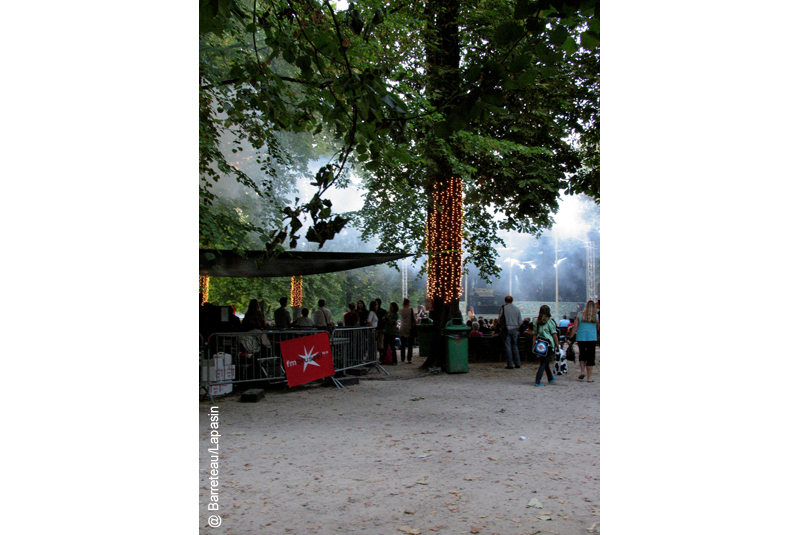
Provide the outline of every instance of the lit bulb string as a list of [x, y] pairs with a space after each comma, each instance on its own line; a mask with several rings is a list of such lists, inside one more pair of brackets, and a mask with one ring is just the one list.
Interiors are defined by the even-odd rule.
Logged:
[[429, 257], [427, 298], [442, 297], [447, 304], [462, 296], [461, 280], [462, 276], [463, 204], [463, 180], [459, 177], [452, 177], [445, 186], [433, 192], [434, 209], [428, 215], [426, 238], [426, 247]]
[[203, 301], [204, 303], [208, 301], [209, 287], [209, 276], [199, 276], [199, 284], [200, 292], [203, 296]]
[[301, 307], [303, 294], [302, 287], [302, 275], [298, 278], [292, 275], [291, 282], [291, 290], [290, 294], [291, 298], [291, 307]]

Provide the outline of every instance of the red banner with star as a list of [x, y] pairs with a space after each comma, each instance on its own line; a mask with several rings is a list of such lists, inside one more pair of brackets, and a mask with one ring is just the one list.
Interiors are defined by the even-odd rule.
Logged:
[[280, 342], [281, 354], [289, 388], [334, 375], [334, 367], [330, 345], [329, 336], [326, 332]]

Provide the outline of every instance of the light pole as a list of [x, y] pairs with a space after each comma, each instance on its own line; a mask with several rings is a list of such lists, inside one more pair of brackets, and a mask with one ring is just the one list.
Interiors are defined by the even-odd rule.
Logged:
[[554, 236], [555, 240], [555, 265], [554, 263], [555, 271], [555, 311], [553, 311], [554, 316], [558, 316], [559, 312], [558, 311], [559, 296], [558, 289], [558, 266], [560, 262], [566, 259], [566, 257], [562, 259], [558, 258], [558, 236]]
[[[571, 237], [568, 239], [576, 240], [584, 244], [586, 248], [586, 255], [587, 259], [586, 264], [586, 299], [589, 300], [594, 298], [596, 291], [595, 243], [591, 241], [587, 241], [576, 237]], [[561, 260], [558, 259], [558, 238], [554, 235], [556, 247], [556, 307], [558, 303], [558, 264]]]
[[532, 269], [536, 269], [536, 264], [531, 261], [521, 262], [512, 258], [508, 258], [504, 261], [510, 263], [509, 270], [509, 295], [513, 295], [513, 265], [519, 265], [520, 269], [524, 269], [526, 264], [531, 265]]
[[504, 261], [509, 262], [509, 295], [513, 295], [512, 291], [513, 277], [513, 267], [515, 264], [519, 264], [521, 263], [517, 260], [512, 258], [508, 258]]

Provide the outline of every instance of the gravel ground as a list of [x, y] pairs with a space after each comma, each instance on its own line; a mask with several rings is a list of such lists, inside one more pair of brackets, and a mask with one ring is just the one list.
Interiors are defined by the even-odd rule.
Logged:
[[[385, 367], [389, 376], [375, 369], [357, 384], [340, 389], [315, 385], [272, 389], [258, 403], [240, 403], [237, 393], [216, 400], [219, 422], [218, 474], [212, 474], [210, 399], [199, 403], [199, 532], [301, 534], [477, 533], [502, 535], [548, 533], [566, 535], [599, 532], [600, 508], [600, 366], [595, 367], [595, 383], [578, 380], [578, 365], [570, 363], [570, 373], [543, 387], [533, 387], [537, 364], [525, 361], [520, 369], [506, 370], [502, 363], [471, 363], [468, 374], [427, 374], [418, 368], [421, 361]], [[209, 516], [219, 515], [220, 527], [209, 527]], [[208, 511], [209, 503], [218, 503], [219, 511]], [[215, 490], [219, 501], [211, 502]]]

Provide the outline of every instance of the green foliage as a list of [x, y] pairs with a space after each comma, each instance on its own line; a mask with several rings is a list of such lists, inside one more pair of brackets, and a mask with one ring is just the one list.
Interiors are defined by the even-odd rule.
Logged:
[[[347, 13], [337, 13], [327, 1], [299, 0], [281, 6], [268, 1], [241, 3], [236, 0], [200, 0], [200, 200], [207, 207], [218, 197], [211, 187], [223, 176], [228, 176], [268, 198], [271, 204], [280, 206], [270, 223], [258, 225], [256, 230], [268, 251], [281, 247], [288, 238], [290, 248], [298, 243], [298, 217], [310, 216], [312, 227], [305, 238], [323, 245], [346, 225], [347, 219], [319, 206], [326, 190], [341, 180], [355, 152], [362, 157], [368, 148], [370, 158], [390, 163], [407, 157], [405, 150], [396, 144], [402, 137], [406, 113], [404, 101], [395, 95], [381, 67], [374, 65], [370, 58], [368, 41], [384, 20], [383, 10], [375, 8], [367, 20], [353, 8]], [[310, 201], [287, 211], [288, 203], [268, 187], [259, 187], [253, 175], [230, 163], [229, 154], [251, 149], [256, 152], [260, 171], [277, 180], [277, 169], [291, 161], [293, 153], [280, 143], [279, 134], [287, 131], [331, 136], [340, 154], [313, 183], [318, 189]], [[213, 217], [201, 217], [201, 242], [221, 236], [232, 236], [228, 229], [217, 229]], [[223, 145], [224, 136], [232, 136], [235, 147], [227, 154]], [[240, 229], [246, 233], [255, 232], [252, 227]]]
[[[537, 234], [551, 225], [551, 213], [557, 212], [559, 192], [586, 193], [599, 200], [599, 3], [578, 1], [550, 2], [479, 0], [456, 2], [428, 0], [422, 13], [417, 4], [399, 10], [409, 21], [418, 16], [415, 26], [425, 29], [405, 35], [388, 34], [383, 44], [389, 64], [393, 49], [402, 49], [406, 55], [393, 72], [404, 88], [409, 88], [409, 113], [418, 119], [408, 122], [408, 159], [394, 166], [378, 162], [364, 168], [367, 196], [357, 224], [366, 237], [379, 237], [382, 251], [403, 250], [414, 252], [417, 258], [425, 253], [425, 222], [432, 184], [454, 175], [464, 178], [464, 231], [465, 263], [474, 263], [487, 281], [501, 272], [496, 262], [497, 230], [506, 229]], [[457, 44], [442, 20], [457, 5]], [[407, 70], [405, 63], [417, 67]]]
[[[254, 242], [271, 251], [297, 246], [303, 217], [312, 220], [305, 239], [322, 247], [355, 217], [365, 239], [379, 237], [379, 251], [411, 251], [417, 259], [425, 255], [425, 226], [433, 185], [456, 174], [464, 179], [465, 261], [476, 265], [485, 279], [499, 274], [495, 249], [498, 230], [509, 229], [536, 234], [551, 225], [550, 214], [556, 211], [559, 192], [584, 193], [599, 201], [599, 0], [429, 0], [408, 2], [401, 0], [351, 2], [347, 12], [335, 12], [328, 1], [303, 0], [275, 3], [270, 1], [200, 0], [200, 244], [229, 248]], [[328, 188], [341, 184], [351, 168], [361, 174], [368, 193], [360, 214], [338, 214], [322, 196]], [[317, 193], [305, 203], [287, 201], [295, 180], [308, 179], [302, 163], [320, 143], [339, 154], [310, 180]], [[260, 207], [214, 206], [219, 197], [212, 186], [226, 175], [262, 196]], [[311, 279], [307, 286], [323, 297], [346, 287], [330, 279], [319, 285]], [[291, 144], [281, 138], [287, 131], [298, 135]], [[243, 158], [252, 150], [256, 155], [247, 166]]]
[[[345, 314], [348, 301], [357, 302], [360, 298], [367, 306], [374, 298], [381, 298], [386, 309], [391, 301], [402, 304], [400, 272], [385, 266], [372, 266], [343, 272], [309, 275], [303, 277], [303, 306], [312, 311], [316, 308], [319, 299], [324, 299], [336, 322], [341, 320]], [[275, 309], [279, 307], [279, 299], [284, 296], [289, 297], [291, 286], [291, 278], [255, 278], [215, 277], [209, 278], [209, 301], [214, 304], [223, 305], [233, 305], [239, 313], [244, 313], [251, 299], [265, 302], [267, 318], [271, 320]], [[421, 279], [409, 280], [409, 297], [413, 306], [425, 303], [425, 285]]]

